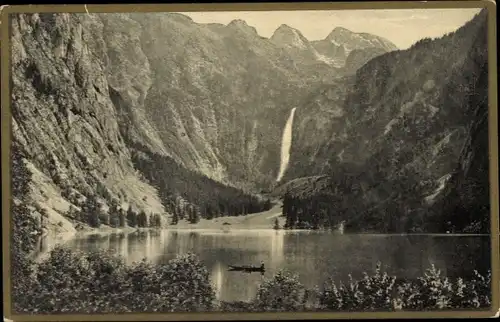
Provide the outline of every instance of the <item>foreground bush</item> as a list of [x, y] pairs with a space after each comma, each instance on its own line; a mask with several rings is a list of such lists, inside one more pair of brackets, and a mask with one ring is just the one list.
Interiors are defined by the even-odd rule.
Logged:
[[257, 296], [255, 300], [254, 306], [256, 310], [265, 311], [298, 311], [304, 309], [305, 290], [304, 286], [300, 283], [297, 275], [284, 271], [280, 271], [271, 279], [264, 281], [257, 291]]
[[23, 312], [53, 313], [94, 313], [147, 312], [206, 311], [211, 310], [214, 299], [214, 292], [210, 283], [208, 271], [199, 261], [195, 255], [189, 254], [179, 256], [164, 265], [151, 264], [143, 261], [128, 267], [120, 257], [101, 252], [86, 254], [79, 253], [59, 247], [51, 252], [49, 258], [35, 267], [36, 279], [31, 283], [32, 287], [25, 295]]
[[319, 305], [321, 309], [331, 311], [366, 311], [381, 310], [386, 311], [392, 309], [393, 305], [395, 277], [390, 277], [386, 272], [382, 273], [380, 262], [376, 268], [375, 273], [371, 276], [365, 273], [363, 278], [359, 281], [354, 280], [349, 274], [349, 284], [340, 283], [338, 287], [332, 279], [329, 279], [324, 285], [319, 294]]
[[131, 303], [131, 310], [140, 312], [147, 311], [169, 312], [182, 311], [188, 312], [199, 311], [207, 311], [211, 310], [215, 299], [215, 293], [210, 283], [209, 274], [205, 266], [193, 254], [179, 255], [179, 256], [165, 265], [155, 265], [143, 261], [130, 269], [126, 274], [129, 288], [130, 298], [127, 302]]
[[446, 277], [442, 276], [441, 272], [433, 265], [426, 272], [423, 277], [418, 278], [416, 282], [409, 283], [405, 283], [398, 288], [398, 295], [397, 303], [400, 308], [406, 310], [424, 310], [447, 309], [463, 309], [467, 308], [471, 309], [486, 308], [491, 305], [491, 272], [485, 277], [474, 271], [474, 277], [466, 281], [460, 278], [453, 282]]
[[472, 309], [488, 308], [491, 304], [491, 272], [485, 277], [475, 271], [473, 278], [466, 281], [460, 277], [454, 282], [442, 275], [440, 271], [433, 265], [425, 272], [424, 276], [419, 278], [415, 281], [403, 282], [396, 286], [397, 279], [381, 272], [380, 263], [372, 276], [365, 273], [361, 280], [353, 280], [351, 276], [348, 285], [340, 283], [338, 287], [332, 279], [326, 282], [318, 294], [319, 301], [318, 305], [320, 310], [335, 311], [376, 311], [415, 310]]

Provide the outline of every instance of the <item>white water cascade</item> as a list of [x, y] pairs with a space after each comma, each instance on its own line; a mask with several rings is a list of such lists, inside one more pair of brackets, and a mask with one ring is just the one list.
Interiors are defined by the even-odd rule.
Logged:
[[287, 168], [289, 163], [291, 143], [292, 143], [292, 130], [293, 120], [296, 108], [293, 108], [291, 111], [283, 132], [281, 148], [281, 160], [279, 173], [276, 181], [279, 182], [282, 178]]

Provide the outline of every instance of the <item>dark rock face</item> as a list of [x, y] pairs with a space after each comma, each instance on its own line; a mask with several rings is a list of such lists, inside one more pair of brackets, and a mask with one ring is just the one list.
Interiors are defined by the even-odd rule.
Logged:
[[[394, 51], [377, 57], [369, 61], [352, 76], [347, 76], [340, 82], [322, 89], [315, 95], [311, 95], [301, 111], [297, 108], [295, 134], [290, 167], [285, 178], [291, 179], [303, 176], [329, 173], [337, 175], [337, 169], [350, 167], [361, 173], [359, 179], [364, 187], [361, 194], [355, 196], [354, 200], [363, 200], [365, 208], [375, 207], [382, 210], [374, 210], [368, 216], [377, 217], [379, 212], [384, 212], [395, 203], [407, 205], [400, 210], [403, 220], [390, 229], [400, 230], [409, 225], [410, 212], [419, 208], [432, 213], [438, 205], [433, 206], [442, 195], [445, 187], [462, 196], [473, 184], [481, 186], [481, 195], [456, 198], [447, 192], [446, 200], [466, 200], [457, 205], [452, 202], [454, 209], [473, 209], [472, 203], [481, 209], [472, 211], [484, 213], [488, 202], [485, 192], [487, 173], [482, 170], [486, 167], [487, 149], [487, 135], [479, 131], [480, 125], [487, 117], [487, 87], [486, 11], [482, 13], [454, 33], [436, 40], [423, 39], [406, 51]], [[470, 140], [482, 140], [482, 146], [477, 143], [473, 147]], [[342, 185], [342, 175], [334, 185]], [[436, 210], [436, 216], [443, 216], [443, 211]], [[410, 220], [420, 221], [421, 214]], [[427, 229], [442, 229], [435, 225]], [[455, 171], [459, 165], [464, 169]]]
[[[477, 38], [469, 54], [469, 59], [474, 62], [467, 71], [472, 79], [476, 80], [474, 86], [475, 91], [468, 99], [471, 110], [467, 115], [469, 119], [466, 126], [466, 139], [460, 152], [458, 164], [443, 192], [433, 206], [435, 225], [445, 230], [452, 231], [479, 232], [486, 233], [490, 231], [490, 195], [489, 148], [488, 97], [488, 66], [486, 45], [487, 41], [487, 31], [485, 23], [480, 26]], [[439, 217], [440, 213], [444, 215], [444, 220]]]

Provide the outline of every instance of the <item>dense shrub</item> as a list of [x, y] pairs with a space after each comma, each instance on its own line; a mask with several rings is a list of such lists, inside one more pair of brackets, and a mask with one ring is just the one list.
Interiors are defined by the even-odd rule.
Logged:
[[453, 282], [446, 277], [442, 276], [441, 272], [433, 265], [425, 272], [424, 276], [414, 281], [401, 282], [396, 288], [396, 277], [391, 277], [386, 273], [381, 273], [380, 263], [372, 276], [365, 273], [361, 280], [354, 280], [351, 276], [347, 285], [340, 283], [338, 287], [331, 278], [324, 285], [318, 296], [320, 309], [330, 311], [371, 311], [418, 310], [469, 309], [488, 308], [491, 304], [491, 272], [485, 277], [475, 271], [473, 278], [466, 281], [460, 278]]
[[299, 281], [298, 276], [285, 271], [280, 271], [271, 279], [267, 280], [259, 287], [255, 301], [255, 309], [263, 311], [299, 311], [304, 309], [305, 305], [304, 301], [305, 297], [305, 288]]
[[380, 262], [377, 266], [373, 275], [369, 275], [365, 272], [362, 279], [358, 281], [353, 279], [350, 274], [348, 284], [341, 283], [337, 286], [333, 279], [329, 279], [324, 285], [319, 294], [319, 303], [321, 308], [331, 311], [355, 311], [392, 310], [393, 305], [395, 277], [389, 276], [386, 272], [382, 273]]
[[450, 300], [453, 290], [453, 284], [445, 277], [441, 276], [441, 272], [433, 266], [425, 272], [423, 277], [418, 278], [416, 282], [408, 282], [399, 287], [399, 297], [397, 301], [399, 306], [403, 309], [417, 310], [432, 309], [441, 309], [448, 308], [450, 304]]
[[405, 283], [398, 288], [398, 299], [396, 300], [400, 308], [406, 310], [423, 310], [446, 309], [470, 309], [485, 308], [491, 305], [490, 299], [491, 293], [491, 272], [485, 277], [475, 271], [474, 277], [466, 281], [460, 277], [454, 282], [443, 276], [440, 271], [433, 264], [426, 272], [423, 277], [418, 278], [416, 282], [409, 283]]
[[195, 255], [191, 254], [180, 255], [165, 265], [154, 265], [143, 261], [133, 266], [127, 273], [127, 280], [130, 284], [131, 298], [130, 304], [133, 311], [154, 311], [167, 312], [184, 311], [188, 312], [197, 311], [207, 311], [212, 308], [215, 297], [215, 293], [211, 285], [208, 271]]
[[16, 309], [18, 312], [33, 313], [101, 313], [146, 312], [207, 311], [212, 309], [215, 294], [210, 283], [208, 272], [194, 254], [181, 255], [164, 265], [151, 264], [143, 261], [127, 267], [121, 257], [102, 252], [95, 252], [87, 254], [76, 252], [57, 246], [47, 259], [35, 266], [36, 278], [29, 289], [25, 288], [24, 299]]

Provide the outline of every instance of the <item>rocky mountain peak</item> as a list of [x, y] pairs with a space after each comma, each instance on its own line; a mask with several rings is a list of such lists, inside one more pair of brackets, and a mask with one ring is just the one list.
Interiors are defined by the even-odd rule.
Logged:
[[275, 31], [273, 35], [277, 33], [281, 33], [285, 32], [285, 33], [289, 32], [293, 32], [295, 29], [292, 27], [286, 24], [281, 24]]
[[[356, 50], [369, 50], [370, 53], [357, 54], [357, 57], [366, 57], [360, 60], [361, 65], [366, 62], [366, 58], [372, 57], [376, 48], [376, 52], [386, 52], [396, 50], [398, 49], [393, 43], [386, 39], [378, 36], [367, 33], [357, 33], [343, 27], [335, 27], [325, 39], [311, 42], [317, 52], [323, 57], [336, 63], [334, 64], [340, 67], [345, 66], [347, 58], [350, 54], [352, 52]], [[360, 66], [358, 63], [356, 66]]]
[[305, 49], [310, 47], [309, 41], [304, 37], [300, 31], [286, 24], [282, 24], [275, 31], [270, 39], [272, 42], [280, 46], [288, 46], [300, 48]]
[[255, 34], [257, 34], [257, 32], [255, 28], [247, 24], [247, 22], [241, 19], [234, 19], [236, 20], [232, 20], [227, 26], [229, 28], [239, 30], [245, 32], [249, 32]]
[[344, 34], [352, 34], [354, 33], [350, 30], [346, 28], [342, 27], [335, 27], [326, 38], [327, 39], [329, 39], [336, 36]]
[[362, 49], [375, 47], [384, 49], [388, 51], [396, 50], [397, 48], [393, 43], [386, 39], [372, 34], [366, 33], [358, 33], [342, 27], [336, 27], [324, 40], [330, 42], [338, 46], [342, 45], [349, 51], [356, 49]]

